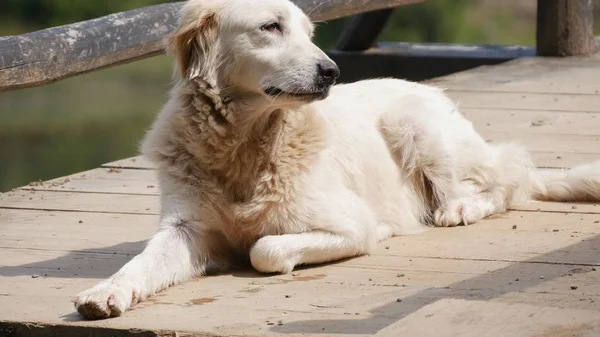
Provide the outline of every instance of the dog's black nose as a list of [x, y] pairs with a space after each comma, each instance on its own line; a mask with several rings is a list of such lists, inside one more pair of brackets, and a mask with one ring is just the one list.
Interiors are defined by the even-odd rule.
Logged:
[[340, 71], [337, 65], [333, 61], [327, 60], [321, 62], [317, 64], [318, 70], [318, 74], [325, 82], [329, 84], [333, 84], [340, 75]]

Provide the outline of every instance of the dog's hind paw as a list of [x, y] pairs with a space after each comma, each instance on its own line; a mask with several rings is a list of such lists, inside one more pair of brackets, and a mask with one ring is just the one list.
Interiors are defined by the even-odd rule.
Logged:
[[452, 227], [460, 225], [467, 225], [472, 224], [482, 219], [484, 215], [476, 201], [469, 198], [462, 198], [451, 201], [445, 208], [441, 208], [436, 211], [434, 215], [434, 224], [438, 227]]

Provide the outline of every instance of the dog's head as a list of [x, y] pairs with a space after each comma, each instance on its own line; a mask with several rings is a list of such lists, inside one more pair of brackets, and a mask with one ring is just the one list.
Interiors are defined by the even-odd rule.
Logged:
[[169, 51], [176, 56], [180, 73], [185, 78], [200, 77], [215, 86], [236, 96], [263, 99], [271, 106], [285, 106], [304, 103], [324, 98], [328, 95], [329, 90], [339, 75], [339, 70], [336, 64], [311, 41], [313, 26], [307, 16], [289, 0], [188, 0], [182, 10], [178, 27], [168, 40]]

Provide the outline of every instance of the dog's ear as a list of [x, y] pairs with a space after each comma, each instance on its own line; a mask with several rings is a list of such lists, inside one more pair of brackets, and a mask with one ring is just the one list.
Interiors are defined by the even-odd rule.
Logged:
[[196, 77], [200, 77], [212, 84], [216, 83], [216, 71], [217, 51], [215, 46], [217, 38], [217, 20], [214, 13], [204, 13], [193, 18], [182, 17], [179, 26], [174, 33], [167, 38], [167, 51], [176, 57], [179, 70], [182, 77], [190, 79]]

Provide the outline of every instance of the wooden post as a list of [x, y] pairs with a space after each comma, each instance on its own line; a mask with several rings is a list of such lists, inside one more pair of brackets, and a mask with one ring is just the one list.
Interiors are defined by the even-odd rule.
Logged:
[[540, 56], [566, 56], [589, 55], [595, 51], [594, 45], [592, 0], [537, 0], [537, 54]]
[[342, 51], [363, 51], [371, 48], [384, 28], [386, 23], [395, 10], [391, 8], [359, 14], [353, 17], [343, 32], [337, 43], [336, 49]]

